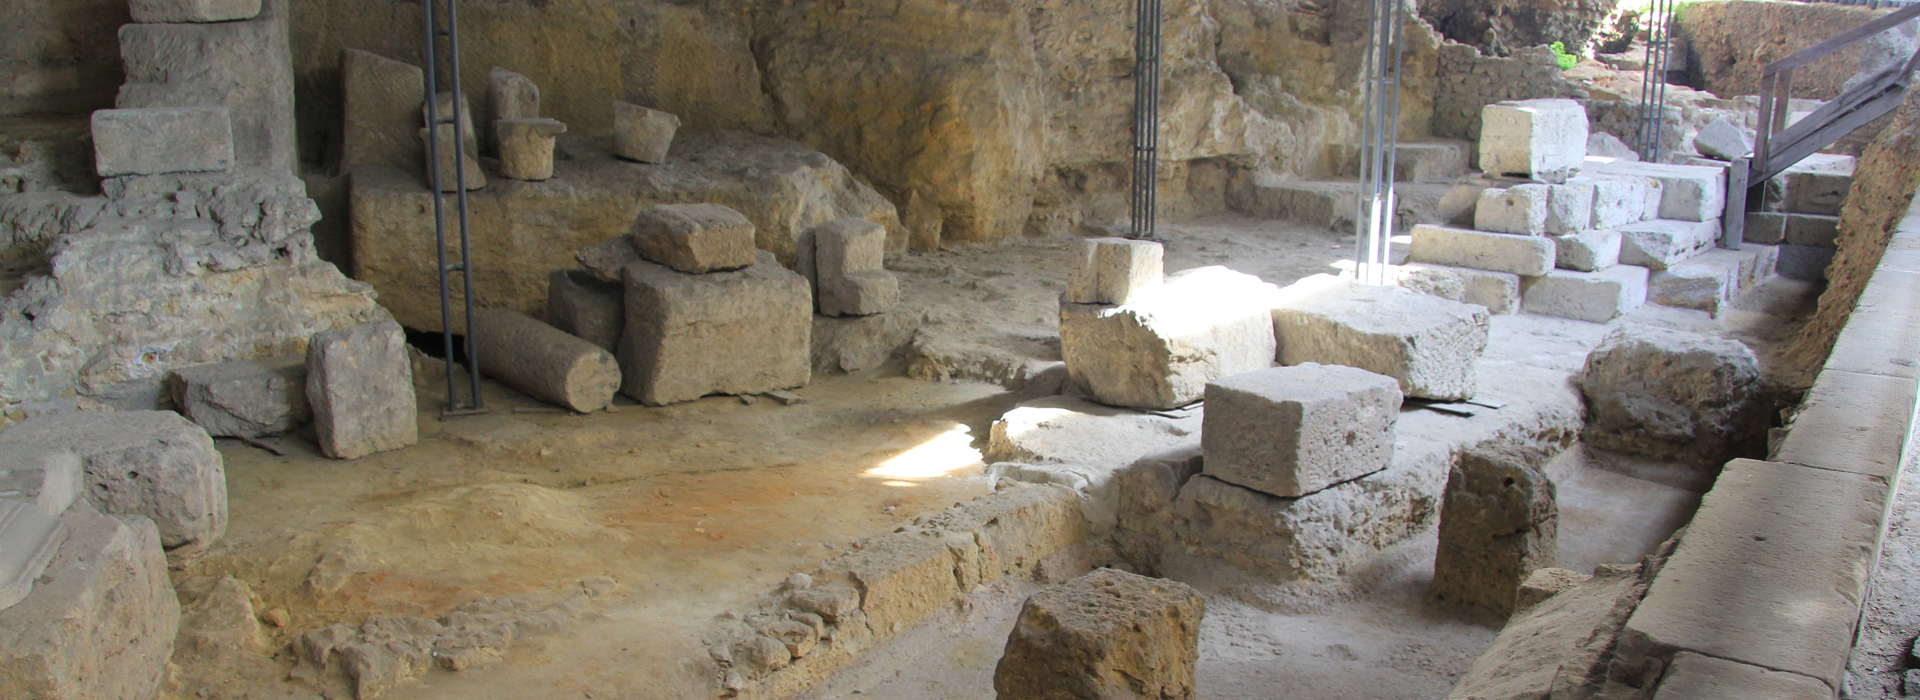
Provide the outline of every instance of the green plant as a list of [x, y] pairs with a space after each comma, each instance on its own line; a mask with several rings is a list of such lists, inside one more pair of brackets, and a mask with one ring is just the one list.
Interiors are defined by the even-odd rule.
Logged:
[[1572, 68], [1577, 65], [1579, 61], [1579, 57], [1572, 55], [1567, 52], [1563, 42], [1553, 42], [1549, 47], [1559, 68], [1564, 71]]

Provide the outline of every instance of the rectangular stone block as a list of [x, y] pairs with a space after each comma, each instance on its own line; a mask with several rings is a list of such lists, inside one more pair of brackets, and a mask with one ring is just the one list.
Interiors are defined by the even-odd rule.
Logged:
[[771, 253], [760, 251], [753, 266], [731, 272], [689, 274], [647, 261], [634, 261], [624, 268], [626, 324], [618, 352], [623, 377], [622, 392], [648, 405], [663, 405], [696, 399], [711, 394], [751, 394], [803, 386], [810, 380], [811, 366], [809, 362], [812, 304], [806, 279], [780, 266]]
[[261, 12], [261, 0], [129, 0], [128, 5], [132, 19], [137, 23], [190, 23], [221, 22], [250, 19]]
[[356, 49], [344, 49], [341, 56], [342, 104], [343, 118], [341, 168], [348, 172], [361, 166], [376, 165], [392, 166], [414, 173], [424, 161], [424, 146], [417, 135], [422, 123], [418, 114], [425, 98], [424, 78], [421, 68]]
[[1788, 432], [1771, 458], [1778, 461], [1878, 477], [1892, 481], [1900, 470], [1902, 452], [1914, 415], [1916, 380], [1908, 377], [1894, 377], [1827, 368], [1821, 371], [1788, 425]]
[[1785, 242], [1786, 214], [1777, 212], [1748, 212], [1745, 216], [1743, 238], [1745, 242], [1768, 245], [1775, 245]]
[[1425, 294], [1460, 302], [1485, 306], [1490, 314], [1512, 314], [1520, 309], [1520, 276], [1516, 274], [1424, 263], [1412, 263], [1394, 267], [1389, 271], [1389, 282]]
[[1852, 173], [1823, 172], [1790, 170], [1786, 175], [1785, 206], [1787, 212], [1793, 213], [1838, 216], [1851, 184]]
[[1830, 248], [1837, 248], [1838, 226], [1839, 217], [1815, 214], [1788, 213], [1784, 215], [1783, 242], [1794, 245]]
[[621, 285], [598, 279], [586, 270], [556, 270], [550, 274], [547, 322], [555, 327], [611, 352], [617, 353], [618, 343], [624, 328], [624, 292]]
[[1170, 276], [1164, 284], [1135, 295], [1127, 305], [1061, 304], [1060, 325], [1062, 352], [1070, 377], [1099, 402], [1117, 406], [1164, 409], [1185, 405], [1201, 398], [1206, 384], [1222, 377], [1271, 367], [1276, 354], [1271, 310], [1277, 290], [1258, 278], [1219, 267], [1204, 267]]
[[1485, 231], [1524, 235], [1543, 235], [1547, 229], [1548, 207], [1551, 191], [1549, 185], [1525, 184], [1506, 188], [1489, 188], [1481, 191], [1474, 213], [1474, 228]]
[[[1826, 368], [1901, 377], [1916, 377], [1920, 371], [1909, 358], [1920, 357], [1920, 311], [1910, 300], [1920, 297], [1920, 274], [1892, 270], [1883, 262], [1862, 292], [1849, 317], [1849, 321], [1840, 331], [1827, 358]], [[1903, 232], [1894, 241], [1895, 246], [1905, 242]], [[1905, 251], [1889, 250], [1886, 258]]]
[[[1640, 211], [1634, 221], [1660, 218], [1660, 207], [1664, 197], [1665, 184], [1659, 179], [1629, 172], [1611, 172], [1601, 168], [1610, 162], [1590, 161], [1582, 176], [1596, 180], [1626, 183], [1627, 190], [1642, 194]], [[1622, 225], [1633, 222], [1626, 221], [1614, 226]]]
[[641, 257], [681, 272], [697, 274], [741, 269], [755, 264], [754, 226], [744, 215], [726, 206], [717, 204], [671, 204], [653, 206], [640, 212], [629, 233], [633, 247]]
[[411, 364], [402, 329], [397, 323], [386, 321], [320, 332], [312, 338], [307, 349], [307, 393], [312, 408], [316, 435], [322, 453], [334, 459], [354, 459], [411, 445], [418, 441], [417, 412]]
[[1809, 677], [1683, 651], [1675, 654], [1667, 671], [1662, 676], [1652, 700], [1738, 700], [1748, 698], [1768, 698], [1774, 700], [1829, 700], [1835, 697], [1834, 690], [1818, 680]]
[[1412, 228], [1408, 260], [1525, 275], [1541, 275], [1554, 268], [1556, 254], [1553, 241], [1545, 237], [1502, 234], [1423, 224]]
[[1186, 584], [1103, 568], [1034, 594], [1026, 600], [993, 675], [996, 697], [1006, 700], [1167, 698], [1195, 698], [1200, 625], [1206, 611], [1206, 599]]
[[[229, 112], [234, 167], [298, 171], [296, 136], [293, 55], [288, 24], [291, 16], [288, 0], [264, 0], [258, 15], [246, 20], [199, 23], [142, 23], [123, 25], [119, 30], [121, 62], [127, 76], [114, 102], [118, 108], [225, 106]], [[408, 137], [423, 124], [417, 121], [405, 126]], [[405, 167], [417, 169], [417, 158]]]
[[1479, 145], [1479, 165], [1488, 174], [1524, 176], [1547, 182], [1562, 182], [1581, 168], [1585, 159], [1589, 129], [1586, 111], [1578, 102], [1566, 99], [1537, 99], [1503, 102], [1486, 105], [1481, 112], [1482, 129]]
[[1647, 297], [1649, 271], [1642, 266], [1618, 265], [1598, 272], [1581, 272], [1555, 269], [1546, 275], [1523, 281], [1523, 308], [1530, 313], [1601, 323], [1607, 322], [1641, 306]]
[[1596, 165], [1591, 168], [1595, 173], [1638, 176], [1658, 180], [1661, 184], [1661, 200], [1658, 218], [1687, 221], [1701, 221], [1716, 220], [1723, 214], [1725, 207], [1726, 176], [1724, 169], [1707, 167], [1639, 162], [1635, 163], [1612, 163]]
[[553, 159], [554, 147], [557, 136], [566, 132], [566, 125], [556, 120], [535, 118], [531, 119], [501, 119], [493, 122], [497, 150], [500, 160], [500, 172], [502, 176], [511, 179], [538, 181], [550, 179], [554, 174]]
[[1622, 234], [1616, 230], [1602, 230], [1596, 229], [1573, 234], [1553, 236], [1556, 253], [1556, 268], [1585, 272], [1592, 272], [1610, 268], [1619, 262], [1622, 245]]
[[10, 607], [28, 597], [36, 579], [44, 572], [65, 535], [57, 515], [49, 515], [32, 502], [0, 497], [0, 611]]
[[680, 120], [676, 115], [622, 102], [616, 100], [613, 104], [614, 116], [614, 154], [620, 157], [645, 163], [665, 163]]
[[1786, 244], [1781, 244], [1778, 248], [1777, 272], [1780, 276], [1795, 280], [1816, 281], [1825, 280], [1827, 268], [1833, 260], [1836, 250], [1832, 248]]
[[1125, 304], [1137, 292], [1161, 284], [1163, 280], [1163, 246], [1156, 242], [1113, 237], [1078, 240], [1073, 243], [1072, 268], [1069, 272], [1066, 289], [1061, 299], [1065, 303], [1088, 304]]
[[1634, 664], [1643, 659], [1669, 659], [1684, 651], [1811, 677], [1837, 688], [1842, 681], [1885, 514], [1888, 486], [1877, 477], [1779, 463], [1737, 459], [1728, 462], [1622, 634], [1620, 662]]
[[1539, 468], [1538, 457], [1518, 451], [1468, 450], [1451, 466], [1442, 501], [1433, 582], [1434, 597], [1449, 604], [1479, 610], [1504, 619], [1514, 612], [1517, 589], [1532, 571], [1552, 565], [1557, 549], [1557, 505], [1554, 484]]
[[1716, 315], [1729, 300], [1735, 288], [1729, 270], [1720, 266], [1689, 263], [1682, 263], [1652, 274], [1649, 280], [1649, 300], [1664, 306], [1701, 310]]
[[813, 229], [817, 300], [820, 313], [830, 316], [863, 316], [886, 312], [898, 302], [899, 280], [884, 268], [886, 230], [883, 226], [863, 219], [843, 218], [829, 221]]
[[1686, 261], [1713, 245], [1720, 233], [1719, 220], [1697, 222], [1662, 219], [1654, 219], [1621, 227], [1622, 244], [1619, 260], [1622, 264], [1643, 266], [1655, 270], [1663, 270], [1672, 265]]
[[1224, 377], [1206, 385], [1202, 438], [1205, 453], [1204, 472], [1218, 479], [1275, 496], [1297, 497], [1386, 468], [1392, 461], [1394, 432], [1402, 397], [1397, 379], [1351, 367], [1305, 363]]
[[1282, 290], [1289, 297], [1273, 308], [1272, 315], [1280, 364], [1291, 366], [1310, 362], [1355, 367], [1397, 379], [1405, 396], [1454, 401], [1474, 396], [1478, 388], [1475, 364], [1487, 345], [1489, 320], [1485, 308], [1420, 294], [1403, 288], [1365, 285], [1317, 274]]
[[1596, 189], [1591, 185], [1577, 182], [1570, 182], [1565, 184], [1551, 185], [1546, 220], [1546, 233], [1560, 235], [1580, 232], [1592, 228], [1593, 209]]
[[1589, 228], [1607, 230], [1647, 219], [1648, 184], [1643, 180], [1628, 178], [1605, 178], [1582, 176], [1569, 179], [1568, 184], [1582, 184], [1592, 186], [1594, 191]]
[[253, 360], [243, 360], [175, 369], [169, 378], [168, 387], [177, 409], [213, 436], [254, 437], [283, 434], [308, 421], [311, 415], [305, 391], [306, 375], [305, 357], [298, 355], [288, 355]]
[[18, 423], [0, 434], [0, 453], [21, 450], [68, 450], [78, 454], [84, 466], [86, 498], [101, 510], [114, 515], [142, 516], [150, 519], [159, 527], [160, 544], [186, 558], [200, 553], [223, 536], [227, 525], [227, 493], [223, 459], [206, 432], [178, 414], [166, 411], [122, 411], [46, 415]]
[[[424, 181], [431, 187], [436, 178], [440, 192], [456, 192], [463, 186], [470, 191], [485, 188], [487, 181], [479, 159], [477, 145], [461, 149], [455, 145], [463, 140], [455, 132], [455, 126], [449, 122], [432, 129], [423, 127], [419, 131], [424, 153], [429, 156], [423, 169], [426, 174]], [[437, 134], [436, 143], [429, 143], [430, 134]], [[438, 167], [436, 173], [433, 156], [438, 155]], [[467, 131], [465, 139], [472, 139], [472, 131]]]
[[157, 108], [98, 110], [92, 115], [92, 136], [94, 144], [96, 172], [103, 177], [188, 172], [212, 172], [229, 170], [235, 165], [232, 127], [225, 107], [168, 107]]

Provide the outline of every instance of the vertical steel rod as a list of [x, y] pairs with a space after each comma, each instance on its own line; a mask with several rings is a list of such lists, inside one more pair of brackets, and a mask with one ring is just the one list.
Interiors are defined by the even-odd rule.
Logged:
[[1157, 162], [1160, 84], [1162, 0], [1136, 0], [1136, 44], [1135, 95], [1130, 192], [1130, 238], [1156, 239], [1155, 220], [1157, 216]]
[[[472, 340], [474, 308], [467, 181], [465, 176], [466, 156], [463, 146], [466, 126], [460, 118], [462, 99], [458, 53], [457, 19], [454, 0], [422, 0], [424, 82], [429, 184], [434, 210], [436, 256], [442, 323], [442, 346], [445, 362], [447, 401], [443, 416], [469, 415], [486, 412], [480, 390], [480, 374]], [[452, 123], [458, 224], [461, 263], [454, 265], [449, 263], [445, 198], [439, 126]], [[457, 267], [462, 273], [462, 291], [466, 324], [470, 400], [463, 403], [459, 398], [459, 383], [454, 361], [454, 332], [449, 273]], [[438, 109], [440, 62], [438, 38], [441, 34], [447, 37], [447, 67], [450, 75], [451, 117], [443, 119]], [[435, 6], [444, 1], [446, 30], [437, 29], [440, 23]]]
[[1356, 199], [1355, 234], [1355, 276], [1358, 281], [1368, 284], [1385, 284], [1390, 239], [1397, 210], [1396, 187], [1400, 71], [1402, 63], [1402, 37], [1405, 7], [1401, 0], [1374, 0], [1369, 7], [1367, 50], [1362, 65], [1364, 83], [1359, 165], [1359, 186]]
[[484, 410], [477, 344], [473, 339], [476, 330], [474, 325], [475, 307], [472, 257], [470, 239], [469, 193], [465, 173], [465, 120], [460, 118], [463, 101], [459, 55], [459, 42], [457, 15], [457, 0], [446, 0], [448, 49], [456, 155], [455, 159], [461, 256], [462, 292], [464, 303], [464, 327], [467, 333], [466, 360], [469, 375], [470, 401], [465, 410], [478, 412]]

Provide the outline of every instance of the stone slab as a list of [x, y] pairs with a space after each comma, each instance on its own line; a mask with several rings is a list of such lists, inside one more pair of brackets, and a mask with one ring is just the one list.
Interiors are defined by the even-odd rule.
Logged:
[[424, 147], [417, 135], [421, 125], [419, 110], [425, 99], [424, 77], [421, 68], [356, 49], [344, 49], [342, 53], [340, 67], [343, 92], [342, 169], [349, 172], [361, 166], [382, 164], [415, 173], [424, 161]]
[[688, 274], [641, 259], [624, 267], [626, 323], [618, 354], [622, 375], [622, 392], [648, 405], [663, 405], [696, 399], [709, 394], [751, 394], [803, 386], [811, 379], [810, 340], [812, 305], [806, 279], [780, 266], [771, 253], [760, 251], [753, 266], [731, 272]]
[[1551, 187], [1543, 184], [1523, 184], [1505, 188], [1489, 188], [1481, 191], [1474, 213], [1474, 228], [1483, 231], [1523, 235], [1541, 235], [1547, 232], [1548, 207], [1551, 196]]
[[1207, 385], [1202, 442], [1206, 457], [1204, 472], [1226, 482], [1276, 496], [1297, 497], [1384, 469], [1392, 462], [1395, 424], [1403, 397], [1396, 379], [1351, 367], [1307, 363], [1223, 377]]
[[1550, 698], [1556, 693], [1585, 694], [1600, 690], [1608, 680], [1610, 660], [1618, 633], [1645, 592], [1641, 566], [1618, 567], [1602, 565], [1593, 576], [1522, 610], [1506, 623], [1487, 650], [1477, 658], [1446, 697], [1450, 700], [1512, 700]]
[[1557, 268], [1583, 272], [1594, 272], [1611, 268], [1619, 262], [1623, 237], [1619, 231], [1595, 229], [1577, 233], [1553, 236], [1556, 254], [1555, 264]]
[[1608, 322], [1641, 306], [1647, 299], [1649, 270], [1633, 265], [1618, 265], [1598, 272], [1580, 272], [1568, 270], [1554, 270], [1543, 276], [1528, 278], [1523, 282], [1523, 308], [1530, 313], [1601, 323]]
[[1200, 628], [1207, 601], [1187, 584], [1103, 568], [1031, 595], [1024, 603], [993, 676], [996, 697], [1007, 700], [1161, 698], [1195, 698]]
[[634, 222], [629, 235], [634, 249], [643, 258], [681, 272], [698, 274], [742, 269], [755, 263], [754, 225], [743, 214], [719, 203], [658, 205], [642, 210]]
[[1720, 231], [1719, 220], [1701, 222], [1664, 219], [1653, 219], [1625, 226], [1618, 230], [1622, 235], [1621, 263], [1659, 270], [1686, 261], [1715, 244]]
[[1891, 481], [1899, 473], [1902, 456], [1914, 418], [1916, 392], [1920, 387], [1913, 378], [1860, 373], [1829, 368], [1820, 372], [1790, 421], [1786, 435], [1772, 456], [1772, 460], [1877, 477]]
[[1586, 110], [1576, 101], [1564, 99], [1534, 99], [1487, 104], [1481, 111], [1481, 134], [1479, 144], [1479, 167], [1487, 173], [1499, 175], [1520, 175], [1547, 182], [1562, 182], [1583, 166], [1589, 132]]
[[1391, 283], [1422, 293], [1464, 303], [1485, 306], [1490, 314], [1510, 314], [1520, 311], [1520, 276], [1516, 274], [1425, 263], [1410, 263], [1402, 266], [1393, 266], [1388, 274]]
[[1202, 267], [1171, 275], [1165, 283], [1137, 294], [1127, 305], [1062, 304], [1060, 326], [1062, 355], [1072, 380], [1086, 389], [1095, 400], [1111, 405], [1161, 409], [1177, 407], [1200, 399], [1206, 384], [1218, 378], [1271, 367], [1276, 356], [1272, 310], [1277, 290], [1257, 278], [1220, 267]]
[[1835, 696], [1834, 690], [1818, 680], [1797, 674], [1771, 670], [1751, 665], [1685, 651], [1676, 653], [1653, 696], [1653, 700], [1745, 700], [1753, 698], [1766, 698], [1774, 700], [1829, 700]]
[[0, 434], [0, 452], [21, 449], [70, 450], [78, 454], [85, 467], [85, 497], [106, 514], [149, 517], [157, 524], [161, 545], [188, 557], [203, 551], [224, 536], [227, 525], [227, 491], [223, 460], [207, 433], [178, 414], [165, 411], [119, 411], [45, 415], [20, 422]]
[[1780, 463], [1736, 459], [1727, 464], [1624, 630], [1620, 654], [1626, 664], [1642, 658], [1666, 659], [1685, 651], [1810, 677], [1836, 688], [1842, 681], [1886, 509], [1887, 483], [1874, 477]]
[[411, 445], [418, 441], [417, 412], [411, 364], [401, 326], [389, 320], [317, 333], [308, 344], [306, 392], [313, 412], [315, 430], [322, 453], [334, 459], [354, 459]]
[[251, 19], [261, 12], [261, 0], [129, 0], [128, 7], [133, 21], [137, 23], [187, 23], [220, 22]]
[[1395, 378], [1406, 396], [1444, 400], [1471, 398], [1479, 388], [1475, 362], [1488, 345], [1488, 314], [1483, 307], [1446, 300], [1401, 288], [1364, 285], [1319, 274], [1302, 280], [1283, 290], [1284, 299], [1271, 310], [1280, 364], [1318, 363], [1350, 366]]
[[617, 352], [618, 343], [624, 328], [624, 292], [620, 283], [603, 281], [585, 270], [555, 270], [550, 276], [547, 321], [556, 328], [587, 341], [610, 352]]
[[1920, 300], [1920, 273], [1895, 271], [1883, 267], [1876, 271], [1857, 301], [1847, 323], [1839, 332], [1828, 355], [1825, 368], [1891, 376], [1913, 378], [1919, 370], [1910, 358], [1920, 358]]
[[657, 164], [666, 162], [669, 150], [681, 121], [676, 115], [661, 111], [616, 101], [612, 103], [614, 114], [614, 155], [639, 162]]
[[1158, 242], [1111, 237], [1078, 240], [1073, 243], [1072, 265], [1062, 297], [1062, 303], [1091, 304], [1125, 304], [1138, 292], [1160, 284], [1163, 280], [1163, 246]]
[[1596, 174], [1638, 176], [1660, 181], [1660, 200], [1658, 218], [1686, 221], [1703, 221], [1716, 220], [1722, 216], [1725, 208], [1726, 175], [1723, 168], [1638, 162], [1598, 164], [1588, 168]]
[[899, 283], [897, 277], [884, 269], [885, 227], [864, 219], [842, 218], [826, 222], [813, 229], [817, 307], [821, 314], [832, 316], [866, 316], [889, 311], [899, 300]]
[[103, 177], [189, 172], [216, 172], [230, 170], [234, 165], [233, 130], [225, 107], [169, 107], [155, 108], [98, 110], [91, 116], [95, 171]]
[[473, 321], [475, 331], [466, 336], [470, 357], [475, 357], [483, 373], [535, 398], [582, 413], [598, 411], [607, 407], [621, 384], [620, 368], [613, 354], [597, 345], [534, 319], [520, 312], [506, 309], [490, 309], [477, 312]]
[[299, 355], [287, 355], [252, 360], [242, 360], [174, 369], [168, 380], [169, 392], [180, 412], [213, 436], [236, 437], [255, 437], [283, 434], [311, 420], [311, 412], [305, 392], [306, 375], [305, 358]]
[[1436, 225], [1416, 225], [1412, 229], [1408, 260], [1525, 275], [1541, 275], [1554, 268], [1556, 254], [1552, 240], [1542, 237], [1491, 233]]
[[1826, 279], [1826, 272], [1836, 253], [1836, 249], [1823, 247], [1787, 244], [1783, 244], [1778, 247], [1778, 258], [1775, 271], [1781, 276], [1791, 279], [1807, 281], [1820, 281]]

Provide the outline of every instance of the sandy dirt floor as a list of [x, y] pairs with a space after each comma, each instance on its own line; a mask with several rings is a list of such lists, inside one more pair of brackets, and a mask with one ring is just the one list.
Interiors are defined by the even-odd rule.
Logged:
[[[231, 524], [226, 539], [174, 578], [230, 575], [251, 587], [273, 659], [232, 666], [180, 657], [170, 698], [347, 698], [344, 687], [286, 679], [293, 662], [284, 645], [302, 631], [381, 614], [433, 617], [485, 595], [558, 601], [607, 576], [616, 584], [577, 621], [549, 634], [517, 640], [499, 663], [456, 673], [436, 670], [381, 695], [390, 699], [685, 698], [705, 694], [703, 629], [780, 582], [914, 517], [987, 492], [978, 455], [994, 418], [1051, 387], [1014, 391], [974, 381], [932, 382], [906, 378], [898, 362], [858, 374], [817, 376], [799, 406], [718, 396], [660, 409], [620, 402], [617, 411], [582, 416], [541, 410], [539, 402], [488, 381], [489, 416], [436, 421], [444, 391], [432, 376], [420, 381], [422, 441], [416, 446], [351, 462], [325, 460], [303, 439], [279, 438], [284, 457], [238, 442], [220, 441], [229, 480]], [[1212, 595], [1201, 671], [1203, 698], [1269, 697], [1279, 681], [1303, 697], [1440, 697], [1490, 638], [1494, 629], [1426, 610], [1433, 541], [1429, 532], [1382, 554], [1377, 582], [1365, 596], [1306, 614], [1280, 615]], [[1065, 280], [1067, 240], [1045, 239], [890, 260], [903, 278], [903, 313], [927, 334], [967, 340], [1048, 363], [1059, 360], [1054, 302]], [[1557, 465], [1576, 498], [1564, 508], [1563, 555], [1574, 569], [1637, 556], [1690, 513], [1702, 484], [1651, 477], [1608, 456], [1575, 452]], [[819, 697], [990, 698], [990, 670], [1025, 589], [988, 591], [960, 617], [930, 625], [940, 655], [889, 668], [904, 655], [881, 653], [823, 686]], [[1351, 245], [1332, 232], [1217, 215], [1166, 227], [1168, 271], [1220, 263], [1279, 284], [1337, 268]], [[1634, 315], [1637, 321], [1720, 332], [1747, 341], [1765, 358], [1818, 290], [1776, 280], [1716, 320], [1700, 312], [1650, 307]], [[1622, 507], [1654, 514], [1620, 532]]]

